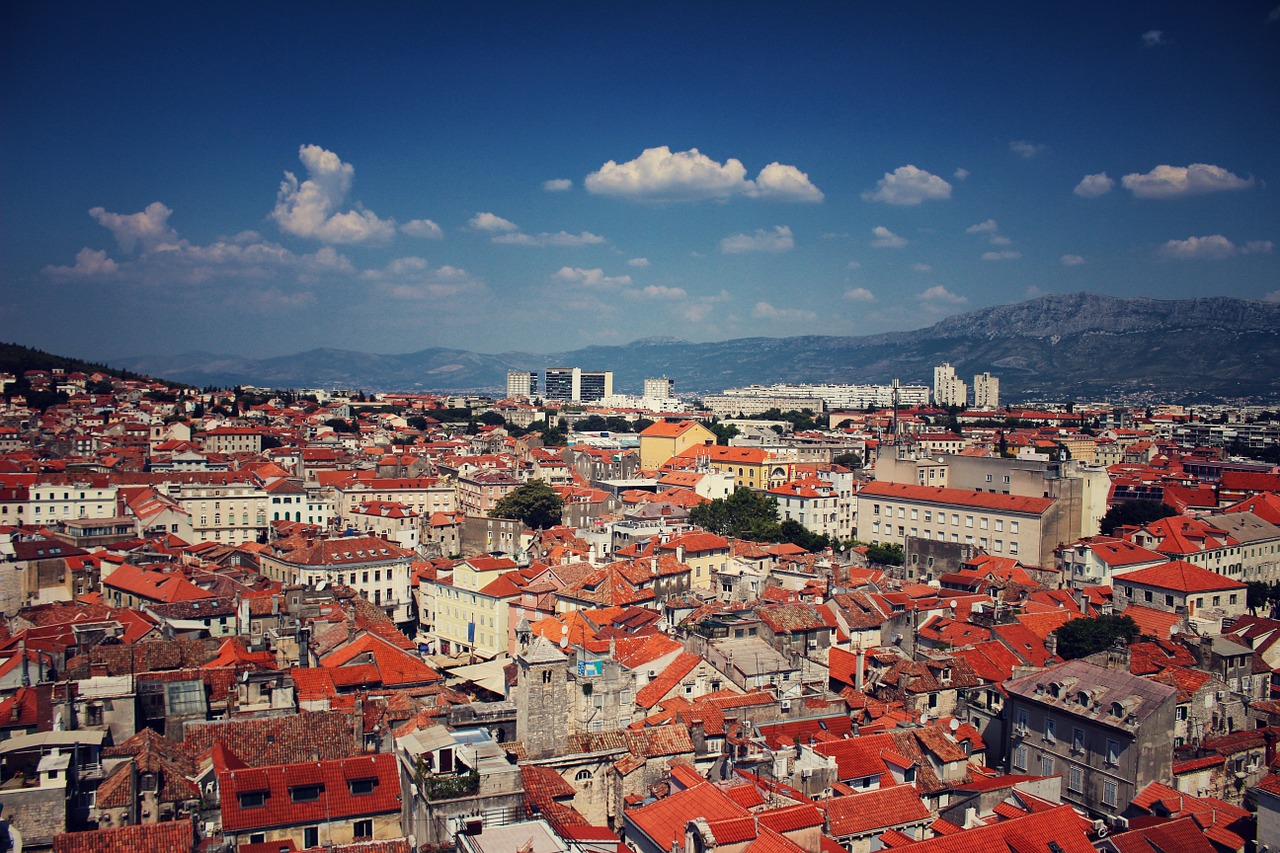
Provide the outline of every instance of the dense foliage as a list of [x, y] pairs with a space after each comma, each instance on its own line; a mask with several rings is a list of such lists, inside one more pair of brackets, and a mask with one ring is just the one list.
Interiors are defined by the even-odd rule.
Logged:
[[1064, 624], [1056, 632], [1058, 654], [1065, 659], [1075, 659], [1085, 657], [1110, 648], [1120, 638], [1126, 645], [1136, 639], [1140, 629], [1131, 617], [1118, 615], [1105, 615], [1100, 617], [1075, 619]]
[[542, 480], [535, 480], [516, 488], [498, 501], [490, 511], [490, 516], [496, 518], [518, 519], [531, 529], [545, 529], [562, 524], [563, 498], [548, 484]]
[[1161, 502], [1150, 500], [1130, 500], [1114, 505], [1101, 519], [1101, 532], [1105, 535], [1112, 535], [1116, 529], [1127, 525], [1142, 526], [1160, 519], [1177, 515], [1177, 510]]
[[690, 512], [690, 522], [708, 531], [719, 535], [758, 541], [779, 541], [781, 536], [776, 499], [744, 487], [739, 487], [727, 498], [713, 500], [695, 507]]

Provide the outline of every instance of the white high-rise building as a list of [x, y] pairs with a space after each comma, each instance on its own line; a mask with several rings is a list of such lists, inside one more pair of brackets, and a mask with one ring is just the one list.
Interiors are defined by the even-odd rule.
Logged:
[[940, 406], [957, 406], [964, 407], [967, 402], [967, 385], [957, 377], [953, 366], [949, 362], [934, 368], [934, 403]]
[[544, 394], [546, 398], [570, 402], [600, 402], [613, 395], [613, 371], [587, 371], [575, 368], [548, 368], [545, 373]]
[[643, 389], [643, 397], [653, 399], [668, 399], [674, 397], [674, 381], [663, 377], [656, 379], [645, 379]]
[[536, 397], [538, 389], [538, 373], [526, 371], [508, 371], [507, 375], [506, 398], [511, 399], [523, 398], [527, 399]]
[[988, 372], [974, 375], [973, 386], [974, 408], [995, 410], [999, 408], [999, 379]]

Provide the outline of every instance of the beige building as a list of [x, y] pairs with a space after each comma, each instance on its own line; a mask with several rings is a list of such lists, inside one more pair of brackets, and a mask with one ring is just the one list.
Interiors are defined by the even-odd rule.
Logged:
[[662, 421], [651, 425], [639, 434], [641, 470], [654, 471], [661, 467], [668, 459], [696, 445], [715, 445], [715, 434], [697, 421], [668, 422]]
[[950, 488], [930, 487], [876, 481], [866, 485], [858, 494], [856, 518], [857, 539], [866, 542], [905, 544], [908, 536], [944, 542], [972, 544], [992, 554], [1016, 557], [1023, 563], [1034, 565], [1051, 564], [1058, 541], [1053, 535], [1052, 511], [1056, 502], [1051, 498], [1005, 495]]

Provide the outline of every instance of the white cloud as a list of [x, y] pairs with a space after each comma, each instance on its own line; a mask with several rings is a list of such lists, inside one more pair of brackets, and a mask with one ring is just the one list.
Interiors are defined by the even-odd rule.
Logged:
[[92, 249], [85, 247], [78, 252], [74, 266], [59, 266], [51, 265], [46, 267], [44, 272], [49, 275], [62, 278], [82, 278], [97, 277], [102, 278], [115, 276], [119, 270], [117, 262], [110, 258], [105, 251]]
[[615, 276], [607, 276], [601, 268], [584, 269], [564, 266], [553, 276], [558, 280], [565, 282], [581, 284], [587, 287], [607, 290], [624, 288], [632, 285], [632, 279], [629, 275]]
[[1000, 251], [989, 251], [982, 254], [981, 259], [985, 261], [997, 261], [1017, 259], [1021, 257], [1020, 252], [1012, 250], [1004, 250]]
[[871, 243], [872, 246], [878, 248], [893, 248], [895, 249], [904, 247], [909, 244], [906, 239], [894, 233], [886, 227], [882, 226], [877, 226], [872, 229], [872, 233], [875, 239]]
[[1162, 31], [1153, 29], [1143, 33], [1141, 37], [1144, 46], [1149, 47], [1153, 47], [1168, 44]]
[[957, 180], [965, 180], [971, 174], [969, 170], [962, 167], [956, 169], [953, 174], [953, 177]]
[[1114, 187], [1114, 181], [1104, 172], [1095, 174], [1086, 175], [1073, 190], [1074, 194], [1086, 198], [1094, 198], [1107, 194]]
[[916, 262], [911, 265], [911, 270], [922, 273], [927, 273], [932, 272], [933, 268], [930, 264]]
[[513, 232], [519, 230], [518, 225], [491, 212], [478, 212], [469, 221], [468, 226], [475, 230], [490, 232]]
[[627, 265], [638, 268], [647, 268], [650, 264], [647, 258], [641, 257], [633, 258], [627, 261]]
[[[1262, 301], [1267, 302], [1280, 302], [1280, 290], [1275, 290], [1266, 294], [1262, 297]], [[1280, 12], [1280, 7], [1278, 7], [1277, 12]]]
[[130, 253], [140, 246], [143, 251], [148, 251], [159, 245], [177, 241], [177, 235], [167, 223], [172, 211], [159, 201], [150, 204], [141, 212], [130, 214], [120, 214], [105, 211], [103, 207], [94, 207], [88, 212], [99, 224], [111, 231], [121, 249]]
[[971, 234], [993, 234], [998, 232], [998, 225], [994, 219], [988, 219], [981, 223], [970, 226], [966, 229], [966, 233]]
[[96, 207], [89, 213], [101, 224], [113, 232], [125, 251], [139, 247], [136, 257], [121, 262], [110, 258], [105, 251], [85, 248], [78, 253], [74, 266], [47, 266], [43, 272], [54, 278], [111, 279], [126, 285], [167, 288], [177, 285], [196, 285], [248, 283], [257, 289], [265, 289], [263, 282], [274, 280], [308, 284], [322, 279], [335, 280], [351, 276], [357, 272], [348, 259], [327, 245], [313, 253], [298, 255], [277, 244], [265, 241], [256, 232], [248, 231], [204, 245], [193, 244], [174, 233], [165, 223], [171, 211], [158, 201], [139, 214], [115, 214]]
[[1032, 159], [1048, 151], [1048, 146], [1024, 140], [1014, 140], [1009, 143], [1010, 151], [1020, 157], [1027, 159]]
[[821, 202], [824, 194], [796, 167], [775, 162], [764, 167], [754, 181], [747, 178], [744, 164], [735, 158], [730, 158], [722, 164], [692, 148], [686, 151], [672, 152], [668, 146], [645, 149], [636, 159], [622, 163], [610, 160], [585, 178], [584, 184], [589, 192], [641, 201], [660, 202], [723, 199], [738, 195], [778, 201]]
[[410, 236], [428, 239], [443, 239], [443, 232], [439, 225], [430, 219], [417, 219], [405, 223], [400, 226], [401, 232]]
[[786, 322], [793, 322], [797, 321], [812, 322], [818, 320], [815, 312], [809, 310], [792, 308], [782, 308], [774, 306], [766, 301], [758, 301], [753, 308], [753, 316], [759, 319], [765, 319]]
[[968, 301], [966, 297], [955, 294], [949, 291], [943, 285], [938, 285], [928, 289], [917, 295], [917, 299], [923, 302], [945, 305], [957, 305], [965, 303]]
[[862, 194], [863, 200], [884, 202], [890, 204], [907, 206], [919, 204], [924, 201], [946, 199], [950, 197], [952, 188], [950, 184], [940, 177], [909, 164], [898, 168], [887, 174], [877, 183], [876, 191], [867, 191]]
[[1065, 254], [1060, 257], [1060, 263], [1065, 266], [1076, 266], [1083, 265], [1087, 262], [1084, 257], [1077, 254]]
[[850, 270], [859, 269], [862, 265], [860, 261], [855, 260], [851, 260], [846, 264], [846, 269]]
[[632, 295], [638, 298], [675, 301], [686, 298], [688, 294], [683, 288], [663, 285], [650, 285], [638, 290], [628, 291], [628, 295]]
[[844, 291], [844, 298], [857, 302], [872, 302], [876, 300], [874, 293], [865, 287], [857, 287]]
[[379, 292], [388, 297], [401, 300], [416, 301], [473, 295], [483, 288], [483, 284], [462, 269], [447, 265], [434, 269], [425, 259], [418, 257], [405, 257], [394, 260], [381, 269], [364, 270], [360, 275], [360, 279], [376, 284]]
[[1255, 183], [1252, 177], [1244, 179], [1216, 165], [1204, 164], [1192, 164], [1185, 167], [1159, 165], [1146, 174], [1133, 173], [1122, 177], [1122, 185], [1138, 198], [1174, 198], [1223, 191], [1250, 189]]
[[756, 178], [754, 190], [748, 189], [747, 195], [768, 200], [806, 202], [822, 202], [824, 194], [811, 182], [807, 174], [792, 166], [773, 162], [762, 169]]
[[283, 231], [292, 235], [332, 243], [383, 243], [389, 241], [395, 230], [395, 220], [382, 220], [371, 211], [359, 208], [342, 212], [338, 211], [351, 187], [355, 167], [341, 161], [336, 154], [314, 145], [302, 145], [299, 150], [299, 157], [307, 171], [308, 178], [300, 183], [294, 173], [286, 171], [271, 216]]
[[1220, 234], [1205, 236], [1192, 236], [1184, 240], [1169, 240], [1160, 250], [1160, 254], [1167, 258], [1177, 260], [1220, 260], [1248, 254], [1270, 254], [1274, 248], [1272, 241], [1251, 241], [1241, 246], [1236, 245], [1226, 237]]
[[785, 252], [794, 248], [794, 241], [791, 230], [788, 226], [775, 226], [773, 230], [759, 229], [753, 234], [738, 233], [724, 238], [720, 241], [720, 248], [723, 253], [768, 252]]
[[543, 189], [550, 192], [558, 192], [570, 190], [573, 185], [573, 181], [569, 179], [551, 179], [543, 182]]
[[605, 238], [590, 232], [582, 232], [575, 234], [563, 231], [553, 233], [543, 232], [535, 235], [531, 235], [519, 232], [499, 234], [491, 238], [493, 243], [511, 245], [516, 245], [538, 247], [577, 247], [605, 243]]

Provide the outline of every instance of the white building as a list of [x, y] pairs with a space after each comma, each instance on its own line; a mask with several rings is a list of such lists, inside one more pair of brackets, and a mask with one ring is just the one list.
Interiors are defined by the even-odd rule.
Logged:
[[663, 377], [655, 379], [645, 379], [643, 387], [643, 396], [647, 398], [658, 399], [665, 399], [674, 397], [674, 381]]
[[973, 386], [974, 408], [995, 410], [999, 408], [999, 379], [988, 372], [974, 375]]
[[967, 386], [956, 375], [954, 367], [948, 362], [934, 368], [934, 379], [933, 390], [934, 402], [941, 406], [965, 406], [967, 402]]
[[530, 398], [536, 397], [538, 390], [538, 372], [520, 371], [508, 371], [507, 375], [506, 394], [507, 399]]

